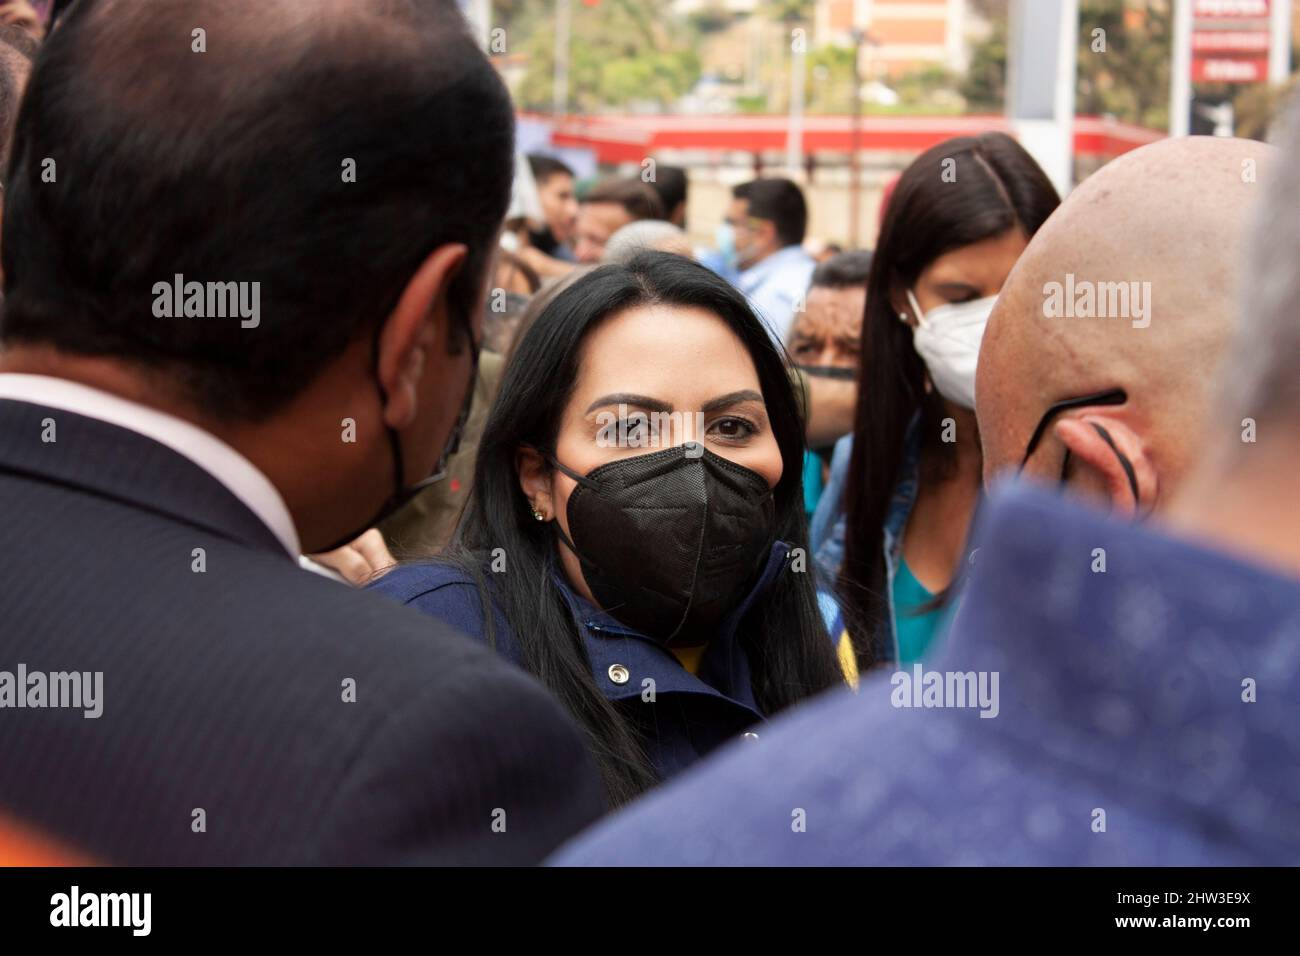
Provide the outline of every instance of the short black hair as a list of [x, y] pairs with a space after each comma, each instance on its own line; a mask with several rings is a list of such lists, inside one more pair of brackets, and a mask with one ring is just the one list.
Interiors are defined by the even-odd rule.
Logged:
[[607, 203], [621, 205], [633, 221], [665, 218], [665, 210], [657, 192], [647, 184], [638, 179], [626, 178], [607, 179], [596, 184], [582, 197], [582, 204]]
[[871, 252], [866, 250], [853, 250], [836, 254], [818, 265], [814, 271], [811, 280], [811, 287], [841, 288], [860, 287], [865, 288], [869, 277], [873, 257]]
[[733, 191], [735, 198], [748, 201], [748, 216], [772, 221], [782, 246], [796, 245], [802, 243], [805, 237], [808, 217], [806, 202], [802, 191], [794, 182], [783, 178], [764, 178], [750, 181], [736, 186]]
[[661, 164], [656, 164], [654, 181], [650, 184], [658, 194], [664, 208], [664, 217], [669, 217], [676, 208], [687, 199], [688, 179], [685, 170], [679, 167]]
[[[8, 158], [12, 131], [16, 119], [24, 85], [32, 67], [32, 62], [39, 48], [39, 44], [25, 29], [9, 24], [0, 24], [0, 162], [6, 162]], [[6, 174], [0, 182], [8, 182]]]
[[[373, 334], [392, 311], [414, 272], [435, 248], [464, 242], [468, 257], [447, 291], [449, 310], [466, 327], [480, 302], [512, 180], [514, 116], [508, 94], [450, 0], [389, 0], [381, 4], [314, 0], [309, 13], [293, 0], [192, 0], [184, 4], [114, 3], [80, 0], [46, 41], [30, 79], [15, 131], [2, 241], [5, 296], [0, 341], [46, 344], [76, 354], [115, 357], [149, 372], [179, 398], [222, 420], [264, 420], [296, 396], [351, 344]], [[179, 274], [188, 282], [260, 282], [261, 323], [250, 329], [237, 319], [155, 319], [153, 286]], [[192, 52], [194, 24], [205, 29], [206, 52]]]
[[535, 181], [538, 186], [542, 186], [556, 175], [565, 175], [571, 178], [575, 178], [575, 173], [568, 165], [561, 161], [552, 157], [540, 154], [528, 154], [526, 157]]

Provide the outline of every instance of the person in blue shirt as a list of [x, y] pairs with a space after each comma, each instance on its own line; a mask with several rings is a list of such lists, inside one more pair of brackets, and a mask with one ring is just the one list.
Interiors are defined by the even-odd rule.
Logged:
[[628, 264], [600, 266], [561, 291], [517, 342], [481, 437], [471, 495], [449, 551], [433, 562], [400, 566], [374, 584], [377, 590], [490, 643], [549, 687], [583, 727], [612, 804], [621, 804], [726, 742], [759, 736], [763, 719], [843, 681], [819, 614], [808, 557], [801, 480], [803, 428], [785, 359], [736, 290], [701, 265], [668, 253], [643, 253]]
[[785, 344], [796, 310], [807, 292], [816, 263], [802, 247], [806, 232], [808, 213], [803, 193], [795, 183], [782, 177], [753, 180], [736, 186], [725, 218], [718, 231], [719, 256], [707, 263], [743, 292], [777, 344]]
[[824, 589], [835, 592], [827, 623], [850, 673], [888, 662], [908, 663], [924, 658], [940, 633], [951, 586], [965, 551], [967, 530], [981, 484], [981, 445], [974, 410], [974, 377], [983, 329], [999, 291], [1031, 238], [1060, 202], [1054, 187], [1028, 153], [1006, 134], [994, 132], [949, 140], [926, 151], [902, 173], [886, 208], [868, 284], [862, 339], [857, 410], [853, 434], [841, 440], [813, 520], [813, 549]]

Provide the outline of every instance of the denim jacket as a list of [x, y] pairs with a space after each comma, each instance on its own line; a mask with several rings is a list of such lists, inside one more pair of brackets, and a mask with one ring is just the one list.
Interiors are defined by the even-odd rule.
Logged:
[[[697, 674], [686, 670], [670, 650], [583, 599], [558, 572], [553, 579], [579, 631], [595, 683], [607, 699], [618, 703], [637, 725], [650, 762], [661, 780], [672, 776], [718, 746], [740, 737], [758, 737], [751, 728], [764, 720], [752, 691], [750, 665], [738, 633], [741, 621], [755, 601], [769, 590], [789, 564], [791, 546], [779, 541], [774, 544], [762, 571], [748, 594], [723, 621], [701, 657]], [[462, 569], [443, 561], [399, 566], [370, 586], [375, 590], [455, 626], [474, 639], [487, 641], [482, 604], [474, 579]], [[494, 608], [495, 650], [522, 666], [522, 651], [499, 608]]]
[[[833, 640], [838, 641], [845, 628], [844, 618], [834, 595], [834, 587], [844, 556], [846, 529], [846, 512], [843, 502], [853, 438], [851, 434], [840, 438], [834, 449], [829, 479], [813, 518], [811, 530], [811, 545], [818, 576], [819, 606]], [[885, 592], [888, 608], [889, 639], [884, 646], [888, 661], [899, 660], [896, 612], [893, 601], [894, 579], [901, 561], [903, 534], [918, 495], [920, 456], [920, 414], [911, 419], [905, 434], [903, 459], [883, 528], [883, 546], [886, 573]]]

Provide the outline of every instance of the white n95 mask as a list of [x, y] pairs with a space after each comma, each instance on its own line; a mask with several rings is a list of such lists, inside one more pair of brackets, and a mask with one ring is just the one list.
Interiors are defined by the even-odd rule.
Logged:
[[975, 373], [982, 337], [997, 297], [992, 296], [957, 304], [943, 304], [923, 314], [910, 288], [906, 295], [918, 322], [913, 329], [914, 346], [926, 365], [933, 384], [944, 398], [965, 408], [975, 409]]

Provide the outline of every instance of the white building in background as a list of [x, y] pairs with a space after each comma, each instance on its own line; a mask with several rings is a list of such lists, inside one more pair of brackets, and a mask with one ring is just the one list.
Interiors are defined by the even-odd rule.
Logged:
[[852, 45], [851, 32], [854, 27], [867, 30], [876, 43], [871, 52], [875, 72], [892, 77], [929, 66], [939, 66], [961, 74], [968, 68], [968, 55], [965, 35], [967, 24], [967, 0], [821, 0], [815, 6], [814, 39], [816, 44]]

